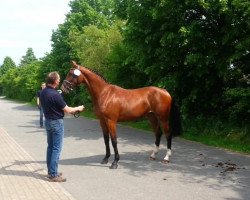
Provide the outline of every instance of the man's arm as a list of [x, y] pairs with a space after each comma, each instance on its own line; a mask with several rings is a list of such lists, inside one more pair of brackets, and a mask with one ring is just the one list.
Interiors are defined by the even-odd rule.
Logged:
[[40, 102], [39, 97], [36, 98], [37, 106], [40, 107]]
[[63, 109], [64, 112], [71, 114], [73, 114], [78, 111], [80, 112], [84, 110], [85, 107], [83, 105], [75, 107], [70, 107], [66, 105]]

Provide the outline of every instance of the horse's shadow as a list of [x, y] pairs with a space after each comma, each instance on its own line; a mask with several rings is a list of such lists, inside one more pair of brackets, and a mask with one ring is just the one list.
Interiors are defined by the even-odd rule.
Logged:
[[117, 173], [124, 173], [130, 176], [139, 177], [143, 176], [147, 176], [149, 174], [157, 172], [161, 173], [166, 171], [167, 167], [165, 164], [162, 164], [160, 159], [156, 159], [155, 161], [151, 161], [149, 158], [149, 152], [125, 152], [120, 154], [121, 158], [121, 159], [118, 164], [118, 168], [116, 169], [109, 169], [114, 159], [114, 155], [111, 155], [107, 164], [101, 164], [102, 159], [104, 158], [104, 154], [86, 156], [75, 158], [61, 159], [60, 161], [60, 165], [65, 165], [74, 166], [74, 165], [90, 167], [97, 168], [102, 168], [105, 170], [114, 170], [116, 174]]
[[[249, 187], [250, 181], [250, 165], [247, 161], [242, 163], [240, 160], [235, 159], [231, 159], [231, 152], [226, 153], [220, 150], [215, 150], [214, 154], [211, 154], [210, 147], [208, 147], [194, 143], [193, 144], [194, 147], [188, 149], [184, 146], [179, 146], [175, 145], [174, 156], [172, 156], [172, 160], [167, 164], [162, 164], [161, 159], [165, 154], [164, 149], [160, 150], [156, 160], [154, 161], [149, 160], [150, 151], [122, 151], [120, 154], [121, 159], [119, 162], [117, 171], [122, 170], [122, 173], [136, 177], [147, 176], [151, 174], [159, 174], [159, 179], [166, 180], [174, 180], [178, 179], [187, 184], [193, 184], [202, 183], [213, 189], [220, 190], [221, 188], [228, 187], [244, 195], [246, 187]], [[82, 157], [66, 159], [61, 159], [60, 164], [65, 165], [78, 165], [83, 166], [108, 168], [113, 161], [113, 155], [109, 158], [109, 163], [104, 165], [100, 164], [101, 161], [105, 155], [87, 155]], [[226, 154], [223, 159], [220, 154]], [[177, 144], [182, 141], [175, 141]]]

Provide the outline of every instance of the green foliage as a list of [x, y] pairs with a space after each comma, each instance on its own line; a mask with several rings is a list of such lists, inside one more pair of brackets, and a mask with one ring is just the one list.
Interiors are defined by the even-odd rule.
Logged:
[[245, 124], [249, 123], [250, 115], [250, 106], [249, 102], [250, 98], [250, 89], [248, 88], [233, 88], [231, 89], [227, 89], [224, 94], [225, 104], [228, 104], [224, 107], [226, 107], [226, 113], [230, 121], [233, 122], [240, 124]]
[[[234, 86], [227, 81], [231, 78], [237, 78], [232, 75], [231, 69], [233, 66], [235, 72], [240, 70], [241, 76], [249, 73], [249, 62], [250, 58], [249, 47], [249, 36], [250, 32], [249, 21], [249, 3], [243, 0], [215, 1], [210, 0], [204, 1], [199, 1], [187, 0], [182, 2], [174, 0], [163, 1], [159, 0], [154, 2], [145, 0], [133, 1], [128, 0], [126, 1], [116, 1], [116, 11], [125, 19], [127, 19], [127, 23], [124, 33], [124, 45], [126, 46], [127, 56], [121, 64], [128, 71], [134, 71], [132, 73], [144, 76], [140, 83], [133, 82], [134, 80], [129, 76], [130, 80], [135, 86], [146, 85], [156, 85], [169, 89], [181, 104], [183, 113], [186, 117], [199, 115], [208, 116], [214, 116], [224, 112], [225, 101], [222, 97], [228, 85], [233, 89], [237, 86], [237, 79], [233, 80]], [[246, 112], [245, 108], [242, 104], [237, 104], [237, 116]], [[238, 94], [238, 100], [242, 94]], [[235, 103], [231, 97], [232, 103]]]
[[16, 65], [14, 61], [9, 57], [8, 56], [6, 57], [5, 58], [1, 67], [0, 68], [0, 76], [4, 75], [9, 69], [17, 67], [16, 66]]
[[132, 88], [141, 87], [145, 86], [145, 85], [147, 78], [143, 72], [139, 72], [137, 71], [127, 61], [127, 57], [129, 56], [129, 51], [127, 47], [124, 43], [120, 43], [115, 45], [110, 53], [107, 58], [110, 71], [108, 76], [112, 82], [113, 83], [121, 86], [125, 88]]
[[19, 66], [23, 66], [29, 64], [30, 64], [35, 61], [37, 61], [37, 59], [34, 53], [32, 48], [28, 48], [25, 55], [23, 56], [22, 57], [21, 61]]
[[1, 67], [0, 68], [0, 95], [2, 95], [3, 91], [3, 87], [4, 87], [1, 78], [2, 80], [2, 76], [6, 74], [9, 70], [15, 68], [16, 66], [16, 65], [13, 60], [9, 57], [8, 56], [6, 57], [5, 58]]
[[184, 119], [184, 133], [183, 137], [189, 140], [197, 141], [208, 145], [225, 148], [241, 152], [250, 153], [250, 128], [248, 123], [243, 126], [234, 126], [236, 125], [229, 122], [222, 121], [217, 118], [206, 118], [199, 116], [195, 118]]
[[[145, 0], [73, 0], [69, 3], [71, 10], [67, 15], [64, 23], [59, 25], [52, 35], [52, 51], [38, 62], [30, 47], [21, 62], [22, 68], [16, 68], [11, 59], [7, 58], [0, 70], [0, 82], [3, 93], [9, 97], [25, 100], [31, 99], [48, 73], [52, 71], [58, 71], [63, 80], [69, 69], [71, 60], [75, 60], [83, 65], [95, 69], [111, 82], [126, 88], [136, 88], [151, 85], [166, 88], [181, 106], [182, 115], [185, 122], [187, 137], [196, 139], [200, 136], [208, 139], [208, 143], [226, 143], [230, 140], [235, 147], [233, 140], [238, 140], [245, 149], [249, 149], [249, 129], [247, 125], [249, 120], [249, 101], [250, 91], [249, 87], [250, 61], [250, 3], [245, 0], [223, 0], [219, 1], [209, 0], [157, 0], [153, 1]], [[75, 92], [64, 96], [68, 104], [77, 105], [83, 103], [89, 107], [91, 106], [91, 100], [85, 88], [79, 87]], [[216, 137], [220, 138], [217, 142]]]
[[73, 26], [74, 26], [78, 29], [84, 26], [95, 25], [99, 28], [106, 28], [110, 25], [112, 24], [113, 18], [112, 12], [113, 8], [113, 1], [111, 0], [75, 0], [70, 2], [71, 11], [67, 16], [66, 24], [69, 23]]
[[[53, 31], [51, 39], [52, 41], [52, 51], [42, 59], [41, 67], [38, 69], [38, 73], [37, 77], [40, 82], [44, 81], [47, 74], [52, 71], [58, 71], [63, 81], [70, 67], [70, 60], [76, 60], [83, 59], [81, 53], [82, 53], [81, 46], [81, 38], [84, 34], [82, 32], [83, 29], [87, 29], [87, 27], [95, 27], [100, 31], [105, 28], [108, 29], [114, 20], [114, 16], [112, 15], [113, 1], [111, 0], [72, 0], [69, 5], [71, 9], [67, 15], [64, 23], [59, 25], [57, 29]], [[65, 95], [65, 100], [70, 104], [75, 104], [80, 101], [80, 99], [84, 101], [84, 103], [90, 103], [90, 100], [82, 88], [78, 90], [77, 94]], [[101, 62], [106, 62], [102, 60], [104, 59], [99, 59], [98, 55], [102, 56], [101, 51], [103, 45], [102, 45], [100, 40], [99, 47], [100, 52], [94, 52], [99, 48], [93, 48], [93, 54], [91, 59], [89, 60], [94, 62], [94, 57]], [[86, 64], [85, 59], [84, 59], [82, 64]], [[89, 63], [94, 65], [97, 63]]]
[[67, 94], [63, 94], [65, 100], [68, 104], [73, 106], [84, 105], [86, 108], [87, 109], [92, 111], [92, 105], [91, 98], [88, 92], [84, 86], [82, 86], [75, 88], [71, 93]]
[[50, 54], [48, 59], [45, 57], [46, 63], [44, 71], [48, 71], [52, 69], [61, 73], [62, 79], [66, 74], [69, 68], [71, 60], [77, 60], [77, 55], [75, 55], [75, 50], [71, 48], [70, 41], [70, 33], [78, 33], [82, 31], [83, 27], [93, 25], [99, 28], [107, 28], [111, 24], [113, 19], [112, 12], [112, 0], [72, 0], [69, 5], [71, 9], [69, 13], [66, 15], [66, 19], [64, 23], [59, 25], [57, 30], [54, 31], [52, 35], [52, 50]]
[[73, 50], [80, 63], [81, 63], [85, 66], [92, 68], [96, 70], [103, 75], [107, 75], [111, 72], [107, 63], [107, 58], [111, 51], [113, 47], [121, 42], [122, 38], [121, 34], [119, 30], [119, 26], [112, 26], [108, 29], [98, 29], [97, 26], [91, 25], [89, 26], [85, 26], [81, 32], [77, 31], [72, 31], [70, 34], [70, 43]]
[[29, 64], [21, 66], [23, 67], [12, 68], [5, 73], [1, 78], [1, 83], [3, 91], [3, 94], [9, 98], [12, 98], [27, 101], [31, 101], [36, 95], [36, 93], [40, 86], [41, 81], [38, 81], [37, 77], [38, 73], [37, 73], [40, 66], [40, 62], [36, 61]]

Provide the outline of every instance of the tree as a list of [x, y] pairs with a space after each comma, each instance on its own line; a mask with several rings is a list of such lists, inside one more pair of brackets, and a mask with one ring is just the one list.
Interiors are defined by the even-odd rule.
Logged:
[[64, 76], [70, 64], [70, 61], [76, 58], [73, 51], [70, 45], [69, 36], [70, 32], [78, 31], [78, 32], [82, 31], [83, 27], [91, 25], [95, 25], [99, 28], [109, 27], [110, 24], [112, 24], [113, 15], [112, 14], [112, 4], [113, 0], [72, 0], [69, 5], [71, 7], [71, 11], [66, 15], [66, 19], [64, 23], [59, 25], [57, 30], [53, 31], [52, 36], [52, 49], [51, 53], [49, 57], [49, 67], [53, 66], [58, 71]]
[[37, 61], [37, 60], [36, 56], [35, 56], [32, 48], [28, 48], [25, 55], [23, 56], [22, 57], [21, 61], [19, 66], [23, 66], [29, 64], [30, 64], [35, 61]]
[[[187, 0], [183, 1], [170, 0], [166, 1], [156, 1], [140, 0], [136, 1], [126, 0], [121, 1], [116, 0], [116, 11], [120, 12], [120, 16], [127, 19], [127, 24], [124, 33], [124, 41], [127, 51], [126, 61], [122, 63], [124, 67], [130, 67], [131, 71], [136, 74], [141, 74], [142, 80], [139, 84], [160, 86], [169, 89], [182, 105], [182, 109], [186, 115], [191, 116], [203, 115], [204, 116], [214, 116], [224, 111], [226, 105], [222, 97], [226, 88], [230, 85], [234, 88], [237, 84], [237, 71], [242, 71], [241, 75], [248, 75], [250, 50], [249, 49], [249, 36], [250, 32], [249, 23], [249, 3], [243, 0], [213, 1], [214, 0], [202, 1]], [[235, 84], [230, 83], [229, 78], [234, 77]]]
[[38, 71], [41, 65], [41, 61], [36, 61], [29, 64], [24, 65], [21, 67], [17, 67], [9, 69], [1, 78], [1, 83], [3, 94], [9, 98], [19, 99], [22, 100], [26, 101], [30, 101], [35, 97], [36, 93], [40, 86], [41, 82], [38, 78]]
[[121, 22], [112, 26], [108, 29], [100, 29], [96, 27], [98, 26], [92, 25], [83, 27], [83, 31], [72, 31], [70, 34], [70, 44], [76, 56], [79, 60], [79, 62], [84, 64], [84, 65], [96, 70], [101, 73], [108, 75], [110, 71], [108, 64], [108, 56], [111, 51], [113, 47], [122, 41], [122, 37], [119, 28], [122, 24]]
[[0, 77], [6, 73], [9, 69], [17, 67], [16, 66], [16, 65], [14, 61], [9, 57], [7, 57], [9, 56], [5, 57], [2, 65], [0, 69]]
[[78, 62], [79, 57], [75, 53], [77, 51], [72, 49], [70, 38], [70, 32], [72, 33], [81, 32], [85, 26], [94, 25], [99, 29], [108, 28], [112, 23], [113, 18], [114, 18], [112, 10], [113, 6], [112, 7], [113, 0], [72, 0], [69, 5], [71, 9], [67, 15], [64, 23], [59, 25], [57, 29], [53, 31], [51, 39], [52, 41], [52, 49], [50, 54], [43, 58], [43, 62], [41, 70], [43, 74], [50, 71], [58, 71], [63, 79], [67, 72], [70, 65], [70, 60], [77, 60]]

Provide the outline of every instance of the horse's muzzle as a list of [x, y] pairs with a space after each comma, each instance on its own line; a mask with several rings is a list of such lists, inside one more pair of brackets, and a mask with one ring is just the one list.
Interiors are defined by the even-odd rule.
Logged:
[[62, 84], [61, 89], [63, 92], [68, 93], [73, 90], [73, 86], [74, 87], [72, 83], [66, 80], [64, 80]]

